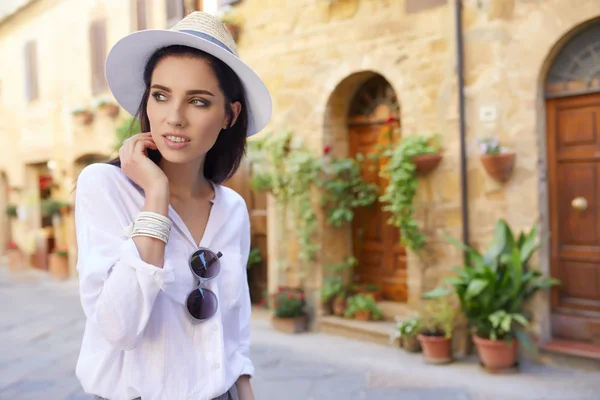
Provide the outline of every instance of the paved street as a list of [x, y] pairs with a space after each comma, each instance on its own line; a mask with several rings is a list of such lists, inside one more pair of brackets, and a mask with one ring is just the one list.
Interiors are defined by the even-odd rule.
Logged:
[[[457, 362], [450, 366], [431, 366], [423, 364], [420, 355], [408, 354], [393, 348], [321, 334], [284, 335], [272, 330], [268, 321], [260, 316], [253, 321], [253, 341], [252, 356], [256, 366], [256, 377], [252, 380], [257, 400], [363, 399], [374, 400], [394, 399], [407, 400], [544, 399], [579, 400], [600, 398], [600, 381], [597, 373], [561, 369], [525, 364], [519, 374], [502, 376], [490, 375], [481, 371], [475, 362]], [[84, 323], [78, 298], [76, 282], [57, 282], [40, 272], [31, 272], [12, 276], [6, 268], [0, 268], [0, 400], [34, 400], [89, 399], [82, 391], [73, 373]]]

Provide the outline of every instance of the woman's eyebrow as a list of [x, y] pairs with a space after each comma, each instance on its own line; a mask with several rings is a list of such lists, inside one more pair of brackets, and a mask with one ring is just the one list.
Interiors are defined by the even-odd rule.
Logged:
[[[189, 95], [194, 94], [203, 94], [207, 95], [214, 96], [214, 94], [207, 90], [201, 89], [197, 89], [193, 90], [189, 90], [185, 93]], [[157, 84], [155, 84], [150, 87], [162, 90], [170, 93], [171, 89], [165, 86]]]

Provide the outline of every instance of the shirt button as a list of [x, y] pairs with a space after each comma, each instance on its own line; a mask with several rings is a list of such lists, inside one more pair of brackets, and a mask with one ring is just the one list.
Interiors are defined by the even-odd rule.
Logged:
[[215, 324], [213, 328], [213, 329], [215, 332], [218, 331], [218, 325]]
[[219, 369], [220, 368], [220, 364], [219, 363], [215, 363], [214, 365], [214, 369]]

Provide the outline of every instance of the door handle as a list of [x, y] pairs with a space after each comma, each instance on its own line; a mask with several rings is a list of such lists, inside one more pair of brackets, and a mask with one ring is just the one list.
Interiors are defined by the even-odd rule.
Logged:
[[579, 211], [583, 211], [587, 209], [588, 204], [587, 200], [583, 197], [575, 197], [571, 202], [571, 207], [576, 210]]

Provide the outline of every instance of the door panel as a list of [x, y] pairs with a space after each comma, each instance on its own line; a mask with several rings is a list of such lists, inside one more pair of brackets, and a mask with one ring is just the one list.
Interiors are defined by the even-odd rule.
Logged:
[[[386, 223], [390, 216], [389, 212], [383, 212], [381, 203], [377, 202], [370, 207], [358, 211], [352, 225], [354, 254], [358, 261], [355, 271], [355, 279], [361, 283], [373, 283], [381, 286], [383, 293], [384, 299], [403, 302], [407, 301], [406, 268], [406, 253], [404, 247], [399, 244], [399, 236], [398, 229]], [[351, 155], [355, 156], [358, 152], [366, 155], [377, 151], [377, 144], [383, 144], [389, 139], [385, 133], [387, 128], [385, 124], [362, 125], [351, 126], [349, 130]], [[367, 182], [377, 184], [382, 191], [387, 183], [378, 175], [386, 160], [370, 160], [366, 156], [362, 170], [362, 175]]]
[[553, 276], [561, 280], [561, 286], [552, 290], [552, 327], [554, 336], [569, 339], [589, 341], [600, 341], [600, 331], [596, 328], [600, 323], [600, 214], [599, 210], [600, 168], [600, 94], [549, 100], [547, 106], [549, 186], [551, 221], [551, 271]]

